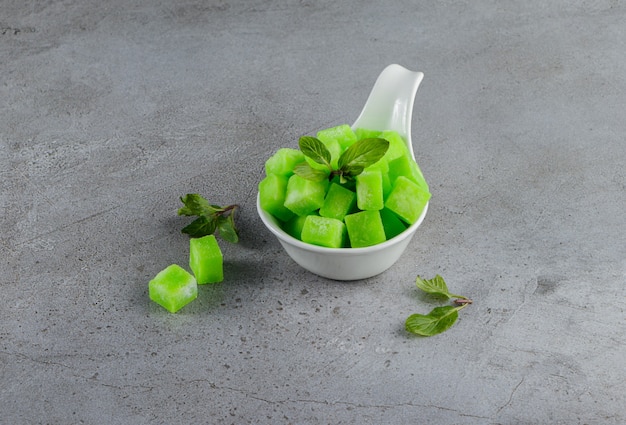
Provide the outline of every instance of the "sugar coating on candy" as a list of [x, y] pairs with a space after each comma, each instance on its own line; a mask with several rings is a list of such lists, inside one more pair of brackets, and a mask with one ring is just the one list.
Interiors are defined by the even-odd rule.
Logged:
[[306, 179], [298, 175], [294, 175], [289, 178], [286, 191], [284, 206], [297, 215], [306, 215], [322, 207], [327, 189], [329, 184], [327, 180], [320, 182]]
[[194, 274], [198, 284], [215, 283], [223, 281], [223, 255], [216, 239], [214, 235], [208, 235], [203, 237], [190, 239], [190, 256], [189, 265]]
[[174, 264], [169, 266], [157, 274], [149, 283], [149, 296], [151, 300], [157, 303], [172, 313], [175, 313], [187, 304], [197, 298], [197, 282], [194, 276], [178, 265]]
[[306, 219], [303, 226], [301, 236], [303, 242], [326, 247], [335, 248], [340, 248], [344, 246], [346, 234], [345, 224], [341, 220], [313, 215], [309, 215]]
[[300, 150], [288, 148], [281, 148], [265, 162], [265, 169], [266, 175], [275, 174], [287, 177], [292, 176], [294, 167], [305, 160], [305, 156]]
[[273, 174], [269, 174], [262, 180], [258, 183], [259, 195], [259, 201], [262, 209], [266, 211], [282, 221], [287, 221], [293, 217], [294, 217], [294, 213], [284, 206], [288, 180], [285, 176]]
[[362, 128], [358, 128], [354, 130], [358, 140], [360, 140], [368, 138], [375, 138], [380, 137], [382, 131], [378, 130], [368, 129]]
[[404, 176], [418, 185], [427, 191], [429, 190], [428, 186], [419, 167], [416, 162], [411, 159], [407, 156], [401, 156], [389, 162], [389, 176], [392, 183], [400, 176]]
[[377, 211], [384, 207], [383, 184], [382, 175], [380, 171], [376, 170], [365, 171], [356, 176], [356, 187], [357, 205], [360, 210]]
[[400, 175], [395, 181], [394, 186], [385, 203], [385, 207], [391, 211], [408, 224], [412, 224], [418, 219], [431, 196], [429, 192], [406, 177]]
[[357, 136], [350, 126], [346, 124], [345, 124], [319, 131], [317, 134], [317, 138], [324, 143], [333, 140], [337, 141], [342, 150], [344, 150], [357, 141]]
[[351, 247], [355, 248], [375, 245], [385, 241], [386, 237], [381, 217], [378, 211], [363, 211], [350, 214], [344, 218]]
[[331, 183], [323, 204], [318, 213], [322, 216], [341, 220], [354, 208], [356, 200], [356, 194], [352, 191], [336, 183]]

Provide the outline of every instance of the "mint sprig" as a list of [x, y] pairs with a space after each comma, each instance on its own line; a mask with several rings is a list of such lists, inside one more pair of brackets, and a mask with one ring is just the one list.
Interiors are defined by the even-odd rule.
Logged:
[[212, 234], [218, 233], [221, 238], [229, 242], [236, 243], [239, 241], [237, 229], [235, 225], [235, 213], [238, 208], [238, 205], [221, 206], [210, 204], [205, 198], [198, 194], [187, 194], [180, 198], [184, 206], [178, 210], [178, 215], [185, 216], [198, 216], [195, 220], [182, 229], [182, 233], [186, 233], [191, 237], [201, 237]]
[[299, 140], [299, 146], [302, 153], [316, 163], [325, 166], [325, 169], [321, 169], [313, 168], [308, 162], [303, 162], [294, 168], [294, 173], [304, 178], [311, 180], [320, 181], [326, 178], [331, 180], [336, 176], [338, 176], [342, 184], [362, 173], [365, 168], [376, 163], [385, 155], [389, 147], [389, 142], [381, 138], [367, 138], [356, 142], [346, 149], [339, 158], [337, 164], [337, 169], [332, 166], [332, 157], [330, 152], [324, 144], [319, 139], [309, 136], [302, 136]]
[[426, 280], [418, 276], [416, 279], [416, 286], [425, 292], [430, 294], [447, 298], [457, 298], [454, 302], [457, 306], [446, 306], [436, 307], [429, 313], [425, 315], [419, 314], [413, 314], [408, 317], [405, 322], [405, 327], [408, 332], [418, 335], [425, 336], [431, 336], [442, 333], [452, 327], [458, 318], [458, 312], [473, 302], [465, 296], [450, 293], [444, 280], [440, 275], [436, 275], [434, 279]]

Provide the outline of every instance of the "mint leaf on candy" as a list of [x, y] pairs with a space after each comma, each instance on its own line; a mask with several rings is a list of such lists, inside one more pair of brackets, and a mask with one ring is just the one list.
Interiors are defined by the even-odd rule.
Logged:
[[472, 300], [464, 296], [450, 293], [444, 280], [440, 275], [436, 275], [435, 278], [427, 280], [418, 276], [416, 280], [416, 286], [423, 291], [430, 294], [440, 296], [447, 298], [457, 298], [454, 302], [457, 306], [448, 306], [436, 307], [428, 315], [417, 314], [413, 314], [408, 317], [405, 322], [405, 329], [409, 332], [417, 335], [426, 336], [432, 336], [443, 332], [449, 329], [458, 320], [458, 312], [473, 302]]
[[299, 145], [300, 149], [304, 155], [308, 157], [317, 163], [331, 167], [331, 153], [322, 142], [318, 139], [314, 137], [308, 136], [302, 136], [299, 140]]
[[322, 170], [316, 169], [310, 166], [310, 164], [306, 162], [302, 162], [294, 167], [294, 173], [306, 179], [314, 181], [322, 181], [328, 178], [328, 173]]
[[237, 205], [221, 206], [211, 204], [199, 194], [188, 194], [180, 198], [184, 206], [178, 210], [178, 215], [185, 216], [198, 216], [194, 221], [182, 229], [182, 233], [188, 234], [191, 237], [201, 237], [214, 234], [217, 230], [222, 239], [234, 243], [238, 243], [238, 232], [235, 225], [234, 216], [238, 207]]
[[390, 146], [387, 140], [379, 138], [367, 138], [359, 141], [351, 145], [340, 157], [338, 163], [339, 170], [343, 171], [343, 174], [353, 177], [361, 173], [363, 169], [378, 162], [385, 154]]
[[329, 150], [319, 139], [309, 136], [304, 136], [299, 139], [299, 146], [302, 153], [316, 163], [326, 166], [329, 173], [316, 169], [305, 163], [297, 165], [294, 169], [294, 173], [308, 180], [320, 181], [327, 177], [330, 181], [336, 176], [340, 177], [340, 182], [344, 184], [358, 175], [362, 173], [364, 169], [378, 162], [385, 154], [389, 147], [389, 142], [381, 138], [368, 138], [357, 141], [345, 150], [338, 160], [338, 168], [334, 169], [331, 164], [332, 156]]

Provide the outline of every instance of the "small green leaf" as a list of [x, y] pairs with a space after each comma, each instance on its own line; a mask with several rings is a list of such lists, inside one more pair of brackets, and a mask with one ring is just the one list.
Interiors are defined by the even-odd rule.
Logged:
[[180, 198], [184, 205], [178, 211], [178, 215], [191, 216], [198, 216], [195, 220], [181, 230], [185, 233], [192, 237], [201, 237], [212, 234], [219, 230], [221, 237], [227, 241], [236, 243], [238, 239], [237, 231], [235, 227], [234, 214], [238, 206], [234, 205], [223, 207], [211, 204], [199, 194], [188, 194]]
[[199, 215], [205, 215], [214, 214], [218, 211], [219, 207], [209, 204], [209, 202], [199, 194], [187, 194], [179, 199], [185, 205], [178, 210], [178, 215], [190, 216]]
[[302, 136], [299, 140], [299, 147], [303, 154], [317, 163], [331, 167], [331, 153], [323, 143], [318, 139], [314, 137], [308, 136]]
[[217, 223], [217, 228], [221, 237], [225, 240], [232, 243], [237, 243], [239, 239], [237, 229], [235, 228], [234, 217], [234, 213], [229, 214], [231, 215], [225, 216], [219, 216]]
[[182, 233], [185, 233], [192, 237], [200, 237], [215, 233], [217, 223], [214, 216], [206, 216], [202, 215], [204, 216], [200, 216], [191, 223], [182, 229]]
[[440, 275], [436, 275], [433, 279], [428, 279], [430, 280], [422, 279], [419, 275], [416, 279], [416, 283], [417, 287], [427, 293], [448, 298], [456, 297], [465, 299], [466, 297], [450, 293], [446, 284], [444, 280]]
[[379, 138], [367, 138], [359, 141], [351, 145], [341, 156], [338, 161], [338, 167], [343, 173], [351, 176], [355, 176], [361, 173], [363, 169], [379, 161], [385, 154], [390, 146], [387, 140]]
[[462, 307], [443, 306], [434, 308], [428, 315], [414, 314], [406, 318], [405, 326], [406, 330], [411, 333], [423, 336], [432, 336], [443, 332], [452, 327], [458, 318], [458, 312]]
[[322, 181], [328, 178], [329, 174], [325, 171], [316, 169], [310, 166], [306, 161], [295, 166], [293, 170], [295, 174], [303, 178], [314, 181]]

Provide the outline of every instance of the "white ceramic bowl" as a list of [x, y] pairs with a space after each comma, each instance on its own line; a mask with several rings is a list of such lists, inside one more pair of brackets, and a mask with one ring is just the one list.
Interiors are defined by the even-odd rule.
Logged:
[[[399, 235], [381, 244], [360, 248], [328, 248], [305, 243], [291, 236], [282, 230], [277, 219], [262, 209], [257, 194], [257, 208], [259, 216], [265, 225], [277, 238], [289, 256], [299, 265], [313, 273], [333, 280], [355, 280], [368, 278], [380, 274], [392, 266], [401, 256], [426, 216], [428, 208], [428, 202], [419, 219]], [[395, 130], [405, 139], [410, 154], [415, 158], [411, 138], [411, 121], [414, 98], [418, 87], [423, 78], [423, 73], [410, 71], [399, 65], [393, 64], [384, 69], [378, 78], [360, 115], [352, 127], [376, 130]]]
[[418, 220], [402, 233], [386, 242], [368, 247], [358, 248], [328, 248], [305, 243], [291, 236], [282, 230], [276, 218], [262, 209], [257, 195], [257, 208], [259, 216], [265, 225], [277, 238], [287, 253], [294, 261], [305, 269], [320, 276], [336, 280], [355, 280], [368, 278], [380, 274], [392, 266], [400, 257], [406, 248], [424, 219], [428, 208], [427, 204]]

